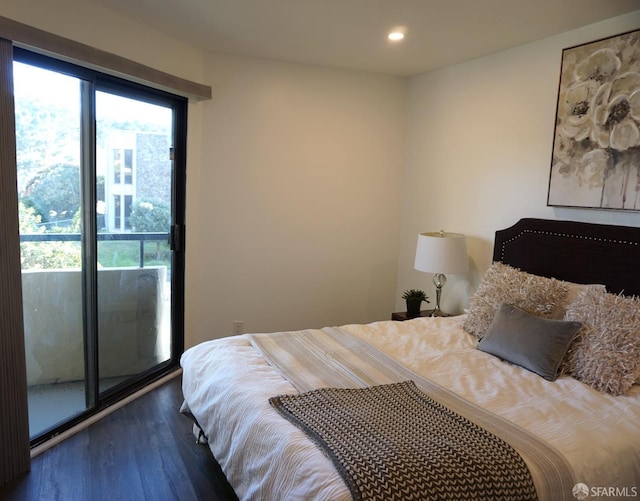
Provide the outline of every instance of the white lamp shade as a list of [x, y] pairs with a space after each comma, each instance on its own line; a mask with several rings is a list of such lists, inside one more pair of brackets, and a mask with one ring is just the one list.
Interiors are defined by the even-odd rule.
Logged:
[[436, 232], [420, 233], [418, 239], [414, 267], [417, 270], [424, 272], [447, 274], [465, 273], [468, 269], [468, 261], [466, 239], [464, 235], [456, 233], [441, 232]]

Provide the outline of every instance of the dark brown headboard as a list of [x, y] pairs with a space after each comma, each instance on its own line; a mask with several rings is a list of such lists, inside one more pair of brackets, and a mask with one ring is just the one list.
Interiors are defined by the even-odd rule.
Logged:
[[493, 259], [530, 273], [585, 284], [604, 284], [609, 292], [616, 293], [622, 292], [626, 295], [640, 295], [640, 228], [577, 222], [527, 218], [522, 219], [513, 226], [496, 232]]

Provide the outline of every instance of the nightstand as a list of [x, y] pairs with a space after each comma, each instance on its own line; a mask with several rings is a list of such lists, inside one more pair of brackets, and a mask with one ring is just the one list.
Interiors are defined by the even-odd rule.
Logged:
[[[403, 312], [396, 312], [392, 313], [391, 319], [397, 321], [402, 321], [409, 320], [415, 318], [419, 318], [417, 317], [411, 317], [407, 316], [407, 312], [405, 311]], [[419, 317], [426, 317], [430, 316], [433, 311], [432, 309], [430, 310], [422, 310], [420, 313]]]

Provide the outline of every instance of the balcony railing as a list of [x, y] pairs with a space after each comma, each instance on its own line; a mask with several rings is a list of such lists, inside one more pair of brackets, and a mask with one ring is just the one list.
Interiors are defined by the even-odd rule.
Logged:
[[[147, 233], [97, 233], [97, 241], [139, 241], [139, 267], [144, 269], [144, 243], [150, 241], [160, 241], [169, 242], [169, 233], [157, 232], [151, 232]], [[81, 234], [77, 233], [31, 233], [20, 235], [20, 242], [81, 242]]]

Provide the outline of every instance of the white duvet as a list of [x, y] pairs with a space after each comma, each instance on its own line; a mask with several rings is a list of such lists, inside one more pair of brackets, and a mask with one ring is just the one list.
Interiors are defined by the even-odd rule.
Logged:
[[[340, 326], [345, 330], [365, 340], [421, 375], [455, 392], [468, 400], [512, 421], [543, 439], [560, 451], [572, 465], [577, 482], [587, 485], [591, 494], [603, 494], [602, 499], [612, 499], [609, 495], [640, 495], [640, 386], [635, 386], [628, 396], [615, 397], [597, 391], [567, 376], [563, 376], [552, 382], [476, 349], [475, 338], [461, 330], [461, 317], [421, 318], [403, 322], [384, 321], [370, 324]], [[331, 463], [303, 432], [281, 416], [269, 405], [268, 398], [279, 394], [296, 393], [295, 389], [255, 351], [245, 336], [238, 336], [205, 342], [186, 351], [182, 357], [183, 391], [187, 404], [208, 437], [210, 448], [240, 500], [328, 500], [351, 499], [349, 491]]]

